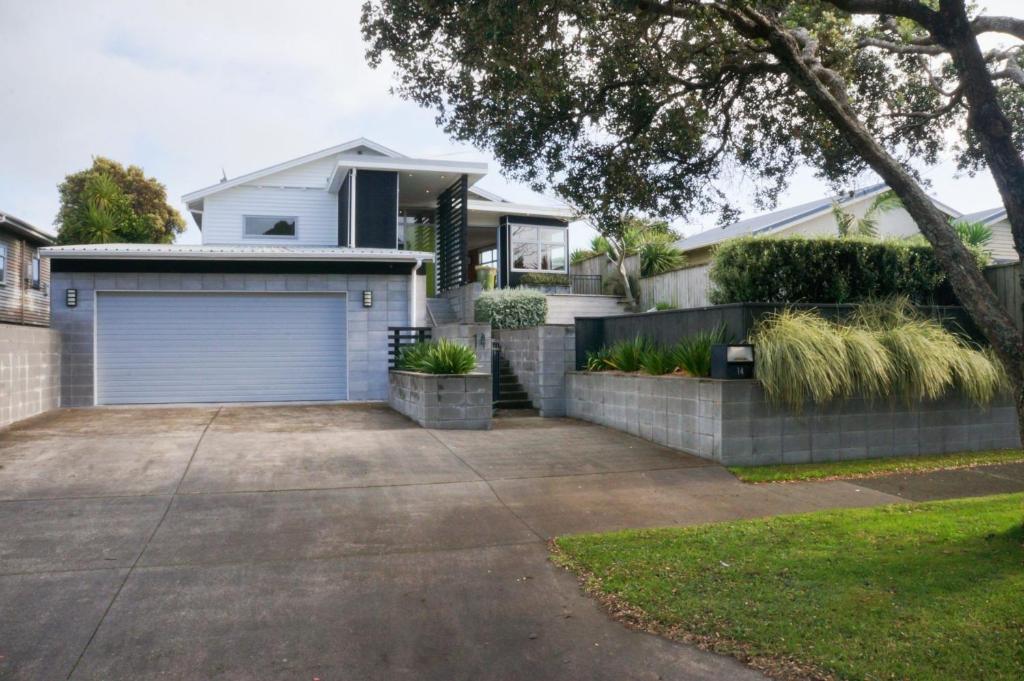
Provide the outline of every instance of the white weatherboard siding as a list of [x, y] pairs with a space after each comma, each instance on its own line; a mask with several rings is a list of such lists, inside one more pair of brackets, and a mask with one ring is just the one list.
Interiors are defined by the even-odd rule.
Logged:
[[247, 182], [246, 185], [264, 185], [294, 187], [312, 187], [322, 189], [326, 186], [329, 178], [337, 166], [338, 160], [342, 155], [339, 154], [325, 158], [303, 164]]
[[347, 343], [346, 302], [345, 294], [185, 292], [175, 293], [125, 292], [96, 292], [96, 403], [105, 404], [343, 400], [347, 398]]
[[990, 225], [992, 231], [993, 237], [987, 247], [995, 260], [1004, 262], [1009, 261], [1015, 261], [1020, 260], [1015, 249], [1011, 229], [1008, 220], [1005, 219]]
[[[299, 246], [338, 246], [337, 221], [337, 196], [323, 189], [240, 186], [206, 197], [204, 203], [203, 226], [203, 245], [230, 244], [236, 245], [265, 244]], [[297, 217], [297, 235], [295, 239], [276, 237], [248, 238], [243, 235], [243, 218], [247, 215], [260, 215], [290, 217]]]
[[[876, 214], [879, 236], [883, 238], [906, 238], [919, 233], [917, 226], [909, 214], [902, 207], [885, 212]], [[834, 215], [829, 211], [823, 214], [795, 226], [773, 233], [778, 236], [786, 235], [815, 236], [820, 235], [837, 236], [838, 228]], [[844, 210], [860, 219], [867, 211], [875, 197], [869, 197], [856, 202], [852, 202], [843, 206]]]

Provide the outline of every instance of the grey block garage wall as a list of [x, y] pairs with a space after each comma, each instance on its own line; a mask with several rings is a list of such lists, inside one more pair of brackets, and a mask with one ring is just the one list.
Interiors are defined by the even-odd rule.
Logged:
[[580, 372], [567, 374], [567, 415], [608, 426], [657, 443], [729, 465], [758, 465], [831, 461], [866, 458], [947, 453], [1021, 447], [1015, 411], [1009, 401], [982, 408], [959, 396], [909, 405], [904, 401], [883, 402], [852, 399], [798, 413], [768, 404], [757, 381], [730, 381]]
[[574, 369], [575, 357], [575, 327], [566, 325], [545, 325], [521, 329], [501, 329], [493, 331], [500, 344], [502, 358], [508, 360], [536, 409], [545, 417], [565, 416], [566, 412], [566, 372]]
[[46, 328], [0, 323], [0, 429], [15, 422], [55, 408], [59, 405], [60, 371], [60, 337], [56, 331]]
[[[122, 274], [57, 272], [52, 279], [51, 326], [62, 338], [60, 406], [91, 406], [94, 402], [93, 361], [93, 331], [96, 291], [221, 291], [236, 292], [283, 291], [306, 292], [347, 292], [349, 399], [354, 400], [386, 400], [388, 396], [387, 327], [409, 325], [409, 275], [281, 274], [172, 274], [140, 273]], [[65, 291], [68, 287], [78, 289], [78, 307], [70, 308], [65, 305]], [[373, 308], [363, 308], [362, 290], [373, 290]]]

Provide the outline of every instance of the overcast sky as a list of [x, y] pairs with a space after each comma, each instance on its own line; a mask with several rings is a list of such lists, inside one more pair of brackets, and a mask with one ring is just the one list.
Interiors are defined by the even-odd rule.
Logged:
[[[66, 174], [89, 166], [92, 155], [105, 155], [127, 164], [137, 164], [166, 184], [170, 202], [185, 213], [190, 229], [178, 242], [199, 243], [199, 234], [180, 201], [180, 195], [218, 181], [222, 168], [230, 178], [363, 135], [411, 156], [490, 161], [493, 171], [479, 185], [515, 200], [553, 201], [502, 180], [492, 159], [468, 146], [453, 143], [434, 125], [433, 114], [390, 95], [391, 73], [386, 69], [374, 72], [366, 65], [359, 27], [360, 0], [243, 0], [178, 0], [171, 2], [104, 0], [0, 0], [0, 96], [0, 209], [50, 230], [58, 206], [56, 187]], [[935, 195], [965, 213], [1000, 204], [990, 177], [956, 178], [951, 164], [929, 170]], [[806, 172], [795, 182], [782, 204], [812, 200], [827, 191]], [[992, 13], [1021, 15], [1020, 0], [985, 0]], [[586, 230], [575, 229], [573, 248], [590, 240]], [[686, 231], [698, 231], [699, 219]]]

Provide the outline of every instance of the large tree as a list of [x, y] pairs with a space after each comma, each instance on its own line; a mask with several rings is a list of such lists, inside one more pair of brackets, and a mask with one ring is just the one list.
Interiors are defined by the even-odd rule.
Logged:
[[97, 155], [90, 168], [67, 175], [59, 187], [60, 207], [56, 222], [59, 243], [65, 244], [126, 242], [131, 243], [172, 243], [177, 235], [185, 230], [185, 221], [175, 208], [168, 204], [165, 186], [152, 177], [147, 177], [141, 167], [133, 165], [126, 167], [116, 161]]
[[[917, 169], [953, 152], [965, 169], [989, 168], [1007, 209], [1018, 253], [1024, 253], [1024, 84], [1024, 19], [978, 15], [968, 0], [597, 0], [593, 2], [544, 1], [372, 0], [364, 6], [363, 24], [371, 64], [389, 57], [399, 70], [399, 94], [438, 111], [439, 122], [455, 137], [490, 149], [509, 173], [537, 185], [550, 185], [588, 214], [618, 215], [632, 209], [665, 216], [717, 209], [725, 220], [736, 213], [720, 181], [741, 178], [763, 205], [772, 203], [801, 164], [809, 164], [827, 181], [841, 186], [870, 168], [891, 187], [931, 245], [963, 304], [1002, 358], [1015, 385], [1020, 422], [1024, 428], [1024, 339], [980, 273], [974, 258], [927, 195]], [[1000, 33], [1002, 47], [983, 50], [978, 37]]]

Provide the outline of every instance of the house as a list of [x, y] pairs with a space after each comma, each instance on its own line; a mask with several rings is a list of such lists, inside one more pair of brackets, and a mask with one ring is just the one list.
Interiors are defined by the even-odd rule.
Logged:
[[964, 223], [981, 223], [992, 229], [992, 238], [987, 247], [991, 253], [993, 261], [997, 264], [1017, 262], [1019, 257], [1014, 246], [1013, 238], [1006, 208], [1001, 207], [964, 215], [958, 219]]
[[[832, 208], [837, 205], [845, 212], [859, 219], [869, 211], [873, 201], [889, 189], [883, 184], [878, 184], [848, 193], [824, 198], [736, 222], [720, 228], [713, 228], [678, 241], [676, 246], [686, 253], [688, 264], [693, 266], [707, 264], [711, 261], [713, 247], [729, 239], [744, 236], [793, 236], [836, 235], [838, 228]], [[915, 222], [902, 206], [888, 211], [879, 211], [876, 215], [879, 236], [902, 238], [912, 236], [919, 233]], [[961, 213], [935, 200], [935, 205], [943, 212], [952, 218], [960, 219]]]
[[40, 255], [40, 248], [53, 244], [53, 238], [36, 227], [14, 216], [0, 212], [0, 323], [45, 326], [49, 324], [50, 314], [50, 267], [46, 258]]
[[[411, 158], [367, 139], [359, 139], [193, 191], [182, 198], [203, 237], [201, 246], [111, 244], [56, 247], [44, 251], [52, 259], [54, 299], [52, 322], [63, 338], [61, 405], [278, 401], [380, 400], [387, 398], [388, 329], [425, 324], [426, 266], [435, 263], [437, 291], [454, 291], [472, 282], [476, 264], [496, 264], [501, 285], [512, 285], [525, 271], [568, 271], [568, 209], [512, 203], [475, 186], [488, 170], [485, 163]], [[425, 229], [437, 239], [422, 239]]]

